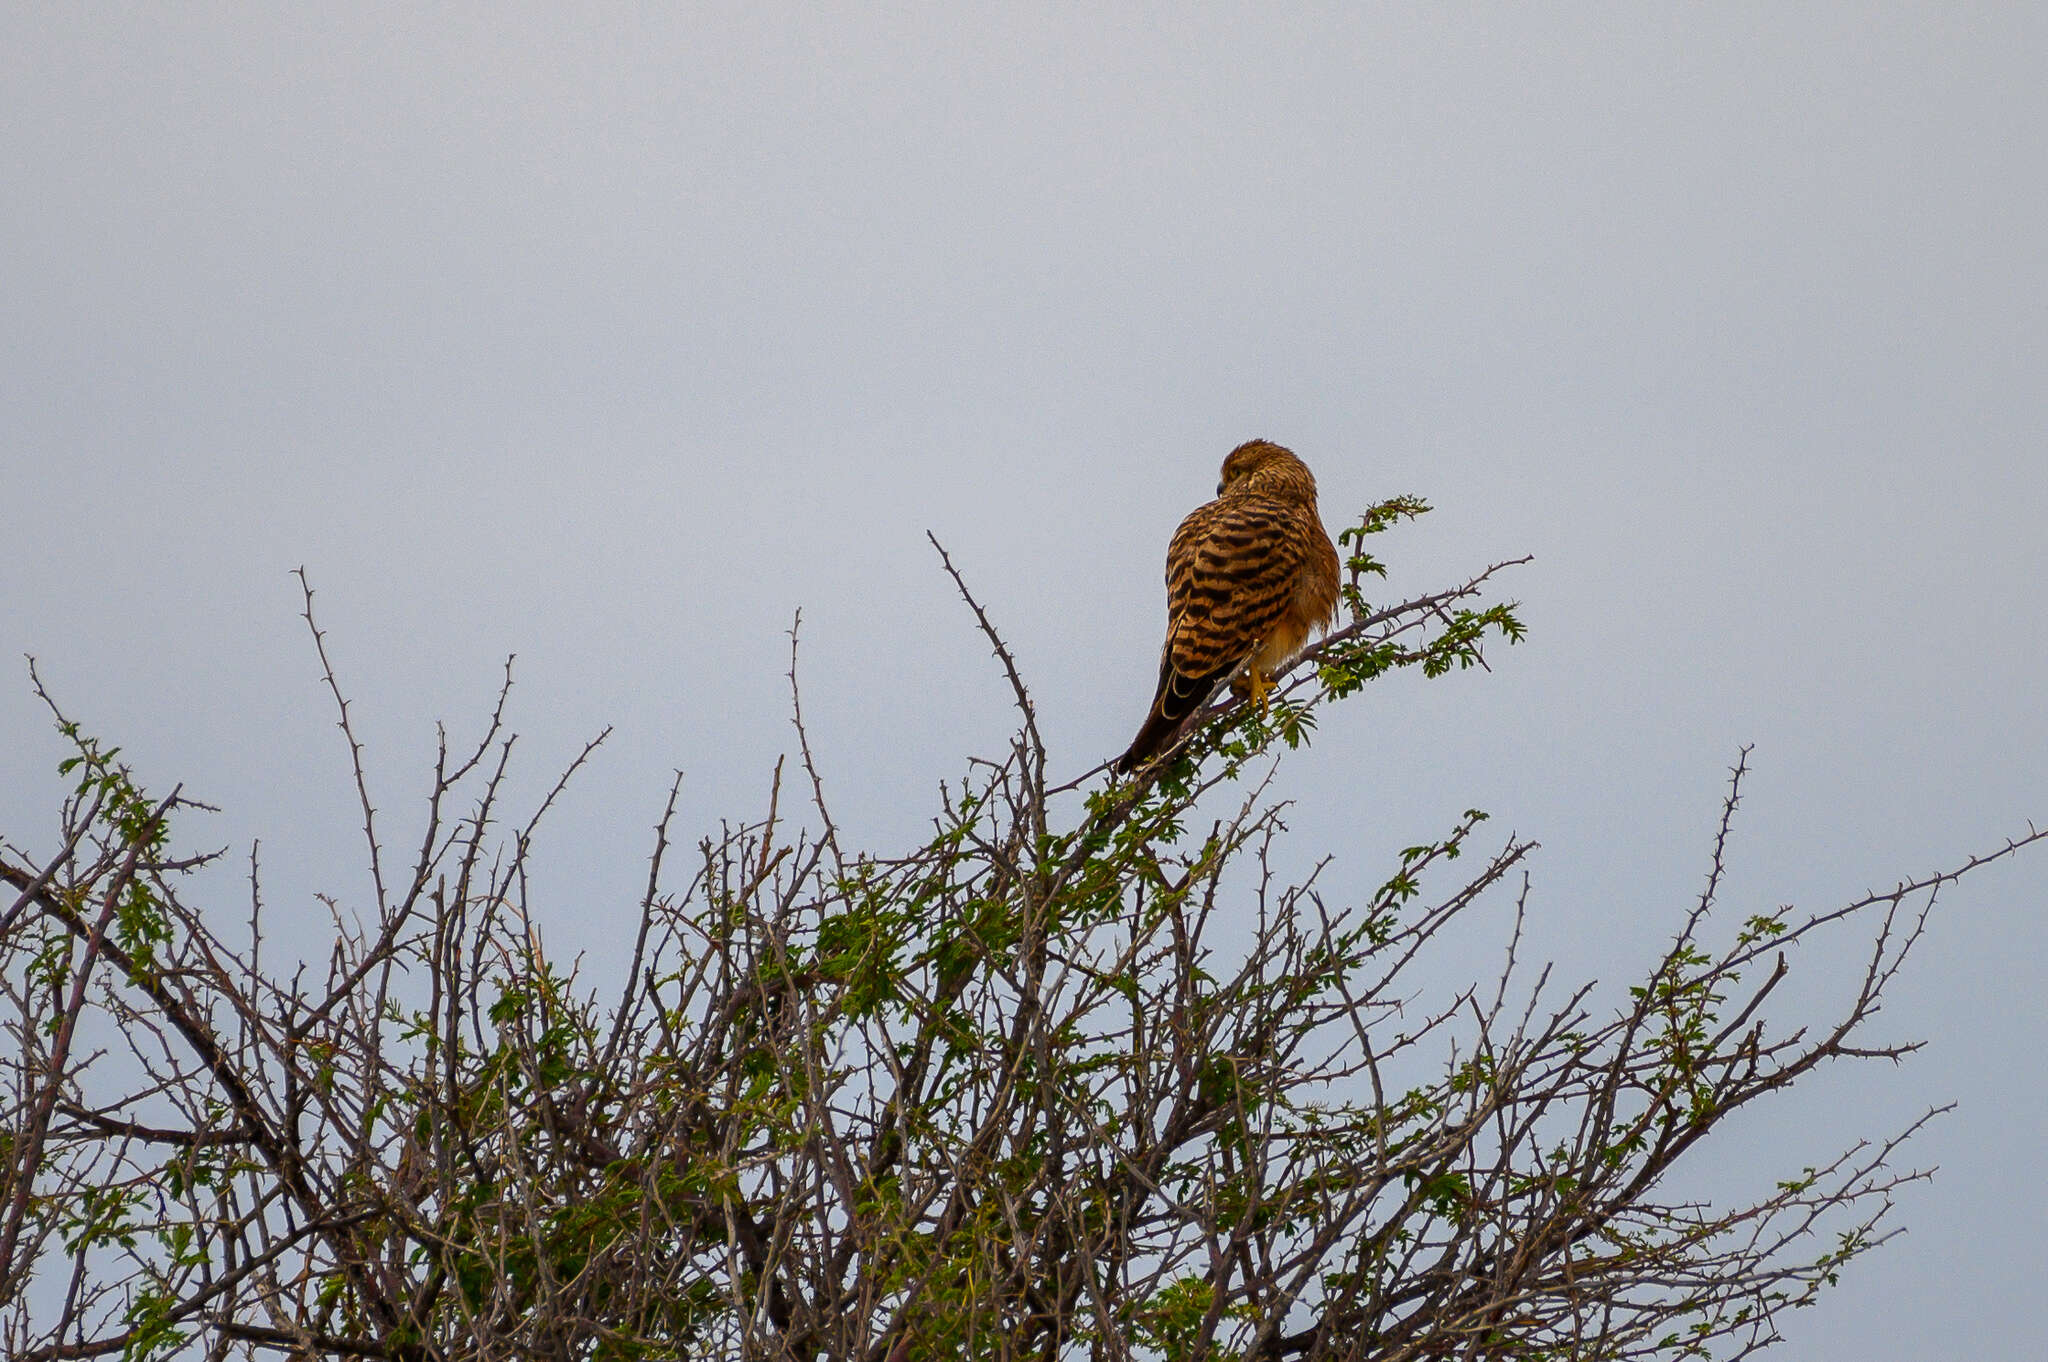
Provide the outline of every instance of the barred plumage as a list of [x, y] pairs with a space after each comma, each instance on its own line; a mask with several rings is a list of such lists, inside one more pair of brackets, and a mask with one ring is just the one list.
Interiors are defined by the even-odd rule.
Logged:
[[1274, 668], [1334, 619], [1338, 598], [1338, 559], [1317, 512], [1315, 478], [1292, 452], [1262, 439], [1238, 446], [1224, 461], [1217, 498], [1188, 514], [1174, 534], [1167, 555], [1168, 625], [1158, 686], [1149, 715], [1115, 769], [1132, 772], [1165, 748], [1185, 718], [1201, 707], [1221, 684], [1233, 679], [1262, 702]]

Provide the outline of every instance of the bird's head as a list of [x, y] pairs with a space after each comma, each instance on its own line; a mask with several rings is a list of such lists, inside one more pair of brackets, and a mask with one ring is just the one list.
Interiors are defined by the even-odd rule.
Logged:
[[1237, 447], [1224, 459], [1217, 494], [1249, 494], [1314, 500], [1316, 492], [1315, 480], [1305, 464], [1286, 448], [1262, 439], [1254, 439]]

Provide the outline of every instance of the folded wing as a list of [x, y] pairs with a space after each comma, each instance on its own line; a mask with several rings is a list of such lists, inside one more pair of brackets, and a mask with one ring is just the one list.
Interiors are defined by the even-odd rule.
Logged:
[[1157, 691], [1145, 721], [1115, 769], [1133, 771], [1164, 749], [1182, 722], [1197, 709], [1250, 658], [1286, 613], [1296, 591], [1307, 539], [1300, 522], [1304, 509], [1282, 501], [1242, 496], [1213, 500], [1187, 516], [1174, 535], [1167, 558], [1168, 627]]

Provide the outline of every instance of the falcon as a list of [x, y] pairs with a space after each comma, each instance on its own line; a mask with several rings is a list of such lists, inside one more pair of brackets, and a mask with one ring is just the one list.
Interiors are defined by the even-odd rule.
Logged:
[[1333, 624], [1339, 596], [1339, 562], [1317, 511], [1315, 477], [1290, 450], [1260, 438], [1238, 446], [1223, 462], [1217, 497], [1186, 516], [1171, 539], [1166, 562], [1168, 621], [1157, 690], [1146, 718], [1127, 751], [1114, 763], [1117, 772], [1134, 772], [1168, 748], [1184, 720], [1203, 706], [1226, 680], [1263, 707], [1276, 669], [1312, 636]]

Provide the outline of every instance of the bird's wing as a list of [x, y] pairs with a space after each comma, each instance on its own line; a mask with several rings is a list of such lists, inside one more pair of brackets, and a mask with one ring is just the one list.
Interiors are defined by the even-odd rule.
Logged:
[[1288, 609], [1307, 550], [1300, 510], [1285, 503], [1241, 497], [1220, 499], [1203, 506], [1184, 520], [1169, 547], [1167, 573], [1169, 623], [1166, 660], [1182, 676], [1203, 676], [1240, 665]]
[[1237, 496], [1209, 502], [1186, 517], [1171, 540], [1167, 560], [1168, 628], [1157, 689], [1145, 722], [1117, 768], [1131, 771], [1162, 748], [1180, 724], [1244, 663], [1288, 609], [1307, 550], [1299, 512], [1287, 504]]

